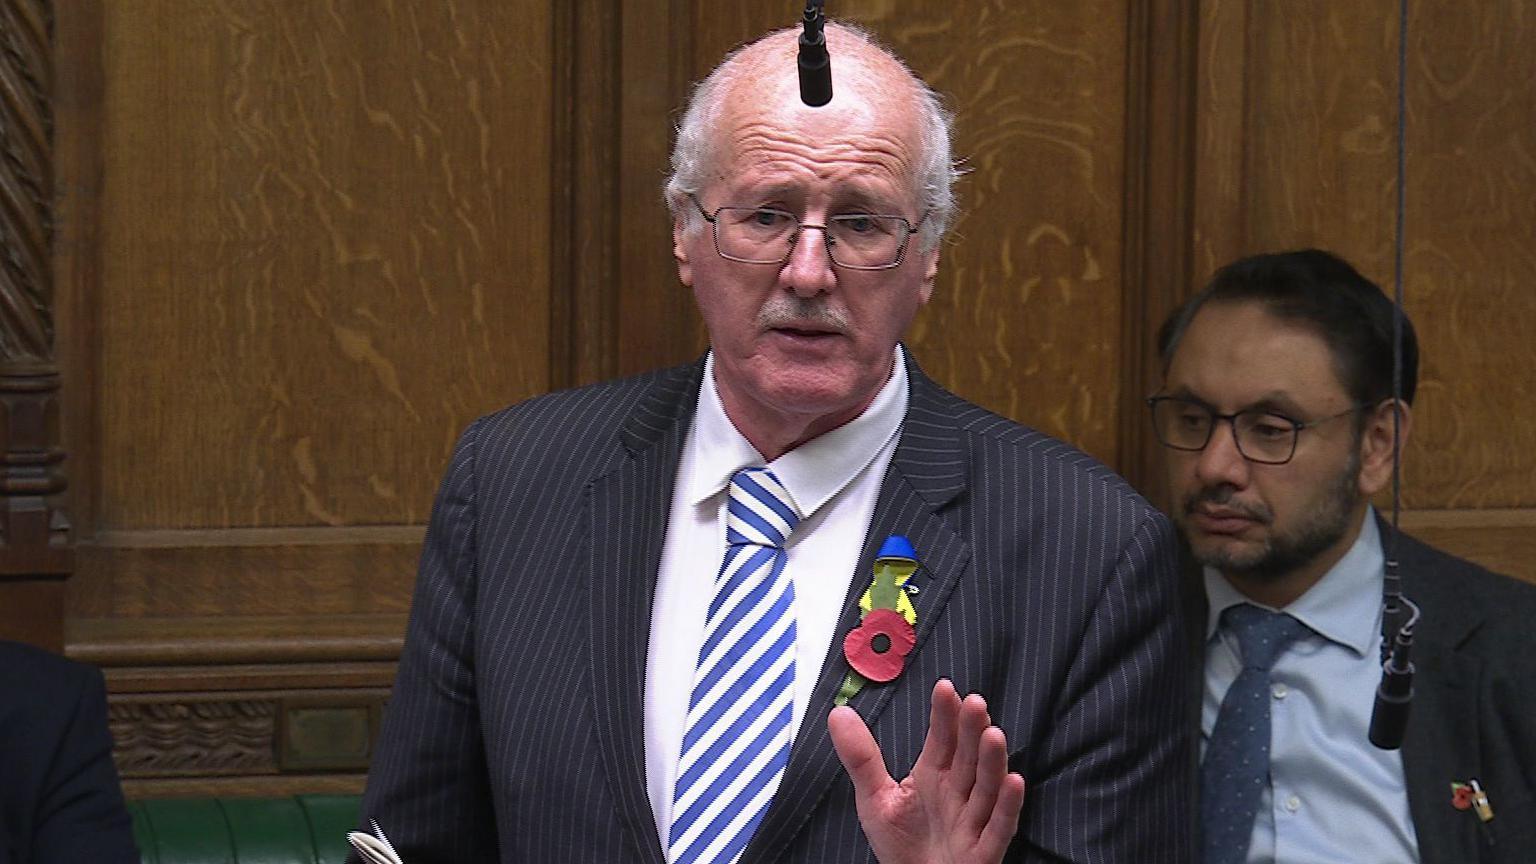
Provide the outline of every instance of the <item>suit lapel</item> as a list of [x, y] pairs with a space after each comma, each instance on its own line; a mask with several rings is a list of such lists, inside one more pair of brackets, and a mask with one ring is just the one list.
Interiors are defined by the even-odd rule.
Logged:
[[1451, 782], [1485, 776], [1479, 758], [1481, 747], [1477, 714], [1483, 668], [1477, 659], [1459, 648], [1481, 623], [1481, 613], [1459, 593], [1445, 590], [1441, 580], [1427, 577], [1434, 563], [1424, 559], [1418, 542], [1402, 536], [1399, 553], [1405, 593], [1421, 607], [1423, 616], [1414, 647], [1416, 674], [1415, 690], [1402, 752], [1410, 808], [1424, 864], [1478, 861], [1481, 846], [1475, 814], [1452, 808]]
[[[797, 736], [785, 776], [761, 825], [741, 858], [741, 864], [774, 861], [810, 819], [818, 803], [843, 773], [824, 721], [833, 706], [833, 699], [849, 667], [843, 655], [842, 636], [858, 624], [858, 600], [870, 582], [875, 554], [888, 535], [901, 534], [911, 540], [922, 563], [923, 587], [913, 602], [918, 615], [917, 640], [912, 657], [925, 650], [936, 618], [970, 561], [970, 548], [938, 514], [964, 490], [967, 459], [959, 431], [938, 402], [942, 391], [909, 361], [910, 400], [899, 443], [885, 477], [835, 634]], [[930, 688], [933, 682], [909, 682], [901, 677], [887, 685], [870, 685], [850, 702], [872, 727], [900, 685]]]
[[642, 862], [661, 864], [663, 857], [646, 788], [644, 741], [644, 680], [653, 595], [678, 461], [697, 397], [701, 363], [666, 373], [640, 400], [620, 434], [627, 454], [617, 468], [594, 480], [588, 490], [590, 519], [590, 641], [595, 722], [598, 747], [620, 818]]

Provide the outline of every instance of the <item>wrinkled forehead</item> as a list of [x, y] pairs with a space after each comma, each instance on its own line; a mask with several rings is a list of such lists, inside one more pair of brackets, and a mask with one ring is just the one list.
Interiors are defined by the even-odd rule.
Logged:
[[750, 169], [779, 167], [792, 174], [799, 169], [835, 181], [854, 179], [891, 184], [910, 194], [915, 192], [922, 145], [918, 111], [919, 87], [902, 65], [848, 33], [829, 29], [829, 47], [833, 54], [834, 96], [825, 107], [804, 106], [799, 96], [794, 34], [777, 34], [751, 46], [735, 58], [736, 68], [720, 98], [710, 129], [712, 173], [717, 181], [731, 181], [732, 175]]

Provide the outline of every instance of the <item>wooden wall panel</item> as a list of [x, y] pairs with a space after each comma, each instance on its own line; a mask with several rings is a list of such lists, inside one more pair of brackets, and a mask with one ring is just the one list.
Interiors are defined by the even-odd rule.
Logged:
[[[1513, 3], [1463, 4], [1438, 0], [1414, 5], [1410, 23], [1410, 67], [1407, 304], [1416, 321], [1425, 354], [1407, 490], [1412, 507], [1457, 510], [1523, 508], [1530, 512], [1529, 529], [1536, 533], [1536, 340], [1536, 133], [1536, 19]], [[1526, 572], [1536, 577], [1536, 563], [1525, 564]]]
[[[1411, 4], [1409, 26], [1405, 298], [1420, 337], [1422, 360], [1414, 433], [1404, 460], [1405, 525], [1450, 550], [1536, 580], [1536, 564], [1512, 551], [1536, 541], [1536, 349], [1528, 335], [1536, 330], [1536, 258], [1529, 241], [1536, 223], [1536, 53], [1536, 23], [1508, 4], [1466, 4], [1439, 0]], [[1252, 252], [1317, 245], [1340, 253], [1390, 291], [1394, 273], [1399, 5], [1391, 0], [1341, 4], [1320, 0], [1283, 4], [1206, 0], [1201, 11], [1196, 245], [1202, 278], [1218, 264]]]
[[[61, 363], [70, 382], [64, 419], [79, 565], [68, 585], [66, 643], [70, 655], [106, 667], [124, 775], [135, 796], [221, 789], [248, 792], [360, 789], [366, 746], [399, 649], [424, 524], [453, 440], [473, 417], [570, 381], [577, 371], [601, 367], [584, 344], [591, 291], [577, 305], [556, 302], [555, 246], [569, 263], [575, 219], [551, 213], [557, 189], [581, 169], [570, 149], [556, 153], [555, 123], [602, 122], [602, 112], [555, 111], [554, 96], [607, 85], [555, 56], [586, 25], [605, 21], [532, 0], [302, 4], [254, 0], [151, 0], [132, 4], [62, 3], [58, 39], [61, 146], [58, 195]], [[251, 761], [201, 762], [167, 728], [229, 724]], [[346, 727], [344, 742], [304, 731]], [[598, 285], [602, 270], [576, 274]]]
[[[415, 0], [290, 5], [269, 0], [80, 0], [60, 10], [58, 88], [60, 347], [73, 514], [82, 541], [68, 599], [70, 653], [107, 666], [119, 725], [223, 719], [245, 730], [251, 761], [222, 770], [150, 748], [134, 752], [134, 794], [358, 788], [357, 766], [287, 778], [280, 748], [315, 704], [367, 732], [397, 654], [423, 523], [453, 438], [471, 417], [538, 392], [695, 358], [705, 341], [689, 292], [677, 283], [661, 189], [678, 109], [690, 85], [736, 43], [795, 21], [799, 6], [743, 0]], [[832, 13], [868, 25], [951, 100], [968, 177], [961, 184], [962, 219], [944, 253], [935, 299], [910, 339], [927, 371], [972, 400], [1080, 445], [1145, 484], [1160, 458], [1138, 401], [1153, 379], [1147, 342], [1163, 313], [1219, 263], [1250, 251], [1313, 244], [1340, 250], [1378, 280], [1390, 281], [1396, 27], [1394, 2], [1257, 4], [1248, 0], [1087, 0], [1079, 5], [1031, 1], [839, 0]], [[1417, 439], [1408, 459], [1409, 530], [1503, 569], [1519, 571], [1536, 524], [1532, 333], [1536, 331], [1533, 255], [1532, 23], [1512, 9], [1415, 2], [1410, 135], [1409, 301], [1428, 357]]]
[[908, 43], [912, 61], [950, 101], [957, 114], [957, 151], [971, 171], [961, 189], [963, 211], [933, 303], [919, 320], [911, 342], [934, 376], [973, 401], [1071, 442], [1108, 462], [1117, 462], [1121, 348], [1127, 3], [1107, 0], [1071, 4], [999, 1], [967, 6], [965, 15], [954, 15], [954, 4], [932, 4], [920, 14], [892, 16], [887, 26], [894, 39]]
[[98, 302], [99, 495], [95, 522], [111, 530], [421, 523], [451, 443], [469, 418], [548, 387], [550, 13], [548, 4], [493, 2], [307, 4], [157, 0], [105, 6], [104, 262]]

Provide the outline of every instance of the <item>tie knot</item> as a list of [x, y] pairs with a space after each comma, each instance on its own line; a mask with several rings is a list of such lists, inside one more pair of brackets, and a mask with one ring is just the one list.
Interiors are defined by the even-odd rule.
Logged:
[[734, 474], [730, 483], [727, 516], [727, 541], [732, 545], [749, 544], [780, 548], [798, 524], [800, 517], [787, 491], [769, 469], [760, 467], [741, 469]]
[[1223, 612], [1223, 621], [1239, 641], [1244, 668], [1251, 668], [1266, 672], [1270, 670], [1282, 652], [1307, 631], [1306, 626], [1289, 614], [1274, 612], [1245, 603], [1230, 607]]

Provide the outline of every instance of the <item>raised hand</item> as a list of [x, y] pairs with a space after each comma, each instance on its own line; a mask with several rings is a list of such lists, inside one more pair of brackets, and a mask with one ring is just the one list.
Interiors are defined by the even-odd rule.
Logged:
[[857, 712], [846, 706], [834, 709], [827, 720], [833, 744], [854, 785], [856, 805], [862, 827], [880, 864], [993, 864], [1001, 861], [1016, 831], [1024, 796], [1024, 778], [1007, 770], [1007, 740], [1002, 730], [991, 725], [985, 700], [975, 693], [961, 700], [951, 682], [941, 678], [933, 690], [929, 727], [923, 748], [909, 776], [897, 783], [887, 772], [879, 746]]

